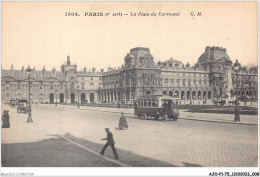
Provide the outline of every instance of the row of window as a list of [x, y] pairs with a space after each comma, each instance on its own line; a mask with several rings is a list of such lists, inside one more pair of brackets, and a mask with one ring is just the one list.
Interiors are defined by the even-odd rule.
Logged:
[[152, 107], [150, 106], [154, 107], [158, 107], [158, 100], [151, 99], [153, 100], [148, 99], [146, 100], [138, 100], [137, 105], [138, 103], [139, 108], [140, 106], [143, 107]]
[[[50, 84], [46, 85], [48, 84], [31, 84], [31, 89], [46, 89], [48, 88], [53, 89], [57, 89], [55, 88], [60, 89], [58, 88], [63, 89], [65, 86], [65, 84], [59, 84], [61, 85], [55, 84], [50, 83]], [[28, 84], [2, 84], [2, 88], [9, 89], [13, 89], [11, 88], [17, 89], [15, 88], [20, 89], [28, 89]], [[70, 86], [71, 89], [77, 88], [73, 82]], [[81, 85], [81, 89], [85, 89], [85, 83], [80, 83]], [[89, 85], [90, 88], [94, 88], [94, 84], [92, 81]], [[101, 85], [101, 81], [99, 84], [99, 88]]]
[[[203, 80], [203, 83], [201, 79], [197, 80], [195, 78], [193, 81], [194, 85], [197, 85], [197, 81], [199, 84], [200, 85], [204, 84], [206, 86], [208, 85], [207, 82], [208, 84], [207, 80]], [[187, 79], [182, 79], [182, 83], [185, 88], [186, 84], [186, 81], [188, 81], [188, 86], [191, 86], [191, 79], [185, 80]], [[169, 79], [167, 78], [164, 79], [164, 84], [168, 84], [169, 83]], [[175, 80], [174, 79], [170, 79], [170, 84], [173, 85]], [[181, 79], [176, 79], [177, 83], [177, 85], [181, 85], [180, 84]]]
[[[88, 77], [81, 77], [81, 80], [89, 80], [86, 78], [90, 78]], [[91, 77], [90, 80], [95, 80], [94, 77]], [[98, 77], [98, 80], [102, 80], [102, 78], [100, 77]], [[96, 78], [96, 77], [95, 76], [95, 78]]]
[[[152, 86], [161, 86], [163, 80], [163, 84], [168, 85], [170, 83], [172, 85], [174, 85], [175, 79], [169, 79], [167, 78], [158, 80], [157, 78], [152, 78], [152, 80], [149, 78], [144, 78], [146, 79], [140, 78], [139, 79], [139, 86], [144, 86], [142, 85], [151, 86], [152, 83]], [[197, 85], [197, 82], [199, 85], [203, 85], [202, 84], [206, 86], [208, 85], [208, 81], [207, 80], [203, 80], [203, 82], [201, 79], [197, 80], [198, 79], [190, 80], [192, 79], [185, 80], [187, 79], [176, 79], [177, 86], [178, 84], [179, 86], [181, 81], [182, 81], [182, 85], [185, 87], [187, 82], [188, 86], [191, 86], [191, 82], [193, 82], [194, 85]], [[104, 88], [116, 88], [116, 87], [125, 85], [132, 86], [134, 82], [126, 82], [127, 84], [120, 82], [120, 84], [117, 82], [113, 83], [105, 83], [103, 84]]]
[[[246, 75], [238, 75], [238, 79], [250, 79], [254, 80], [257, 79], [257, 76], [252, 76], [248, 75], [250, 76]], [[236, 77], [235, 73], [233, 76], [234, 80]]]
[[[196, 77], [207, 77], [208, 75], [209, 74], [204, 74], [198, 73], [200, 74], [196, 73], [191, 73], [181, 72], [183, 73], [176, 72], [178, 73], [173, 73], [173, 76], [181, 76]], [[166, 76], [168, 75], [162, 74]]]
[[[31, 84], [31, 89], [41, 89], [45, 88], [46, 89], [48, 88], [53, 89], [57, 89], [55, 88], [59, 89], [59, 88], [63, 89], [63, 85], [39, 85], [33, 84], [32, 86]], [[15, 88], [20, 89], [28, 89], [28, 84], [12, 84], [8, 85], [2, 84], [2, 88], [9, 89], [13, 89], [11, 88], [17, 89]]]

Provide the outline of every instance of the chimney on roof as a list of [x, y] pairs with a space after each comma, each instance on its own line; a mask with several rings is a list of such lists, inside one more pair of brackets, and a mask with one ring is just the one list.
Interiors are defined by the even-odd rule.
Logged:
[[44, 65], [42, 71], [43, 76], [46, 76], [46, 67]]
[[56, 76], [56, 70], [55, 66], [52, 70], [53, 77], [54, 76]]
[[101, 69], [101, 73], [105, 72], [104, 71], [104, 69]]
[[92, 72], [96, 72], [96, 68], [94, 66], [92, 69]]
[[67, 62], [66, 63], [67, 65], [71, 65], [70, 58], [69, 54], [67, 57]]

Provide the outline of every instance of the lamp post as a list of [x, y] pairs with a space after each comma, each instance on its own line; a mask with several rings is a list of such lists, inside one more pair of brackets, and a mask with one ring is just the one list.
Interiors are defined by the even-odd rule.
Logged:
[[32, 117], [31, 114], [31, 110], [30, 95], [30, 74], [32, 70], [29, 66], [29, 64], [26, 70], [28, 75], [28, 77], [29, 83], [28, 81], [29, 85], [29, 95], [28, 110], [28, 118], [27, 123], [33, 123]]
[[79, 101], [79, 88], [80, 88], [78, 84], [77, 89], [78, 87], [78, 108], [80, 108]]
[[55, 89], [55, 94], [56, 100], [55, 107], [57, 107], [57, 89]]
[[239, 109], [238, 104], [239, 104], [238, 95], [238, 76], [239, 64], [237, 59], [236, 62], [234, 64], [234, 69], [236, 73], [236, 93], [235, 108], [235, 114], [234, 121], [240, 121]]

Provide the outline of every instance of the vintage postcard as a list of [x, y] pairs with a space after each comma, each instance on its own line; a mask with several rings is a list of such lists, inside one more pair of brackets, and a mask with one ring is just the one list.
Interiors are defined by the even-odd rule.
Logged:
[[[193, 175], [197, 172], [202, 175], [213, 176], [258, 176], [258, 17], [258, 5], [256, 1], [208, 2], [147, 2], [130, 1], [124, 2], [68, 2], [54, 1], [44, 2], [22, 1], [1, 1], [1, 32], [2, 36], [1, 71], [1, 156], [2, 176], [14, 175], [21, 176], [30, 176], [49, 175], [51, 171], [34, 171], [33, 167], [118, 167], [105, 169], [114, 171], [101, 174], [102, 168], [82, 168], [81, 175], [88, 175], [92, 169], [92, 174], [107, 175], [115, 174], [115, 169], [125, 169], [124, 175], [136, 175], [138, 171], [130, 170], [134, 167], [172, 167], [166, 169], [156, 168], [170, 175]], [[145, 170], [147, 175], [158, 174], [151, 168], [140, 168]], [[12, 172], [9, 167], [29, 167]], [[70, 174], [68, 169], [62, 169], [61, 175]], [[250, 168], [232, 168], [234, 167], [252, 167]], [[204, 167], [220, 167], [217, 169]]]

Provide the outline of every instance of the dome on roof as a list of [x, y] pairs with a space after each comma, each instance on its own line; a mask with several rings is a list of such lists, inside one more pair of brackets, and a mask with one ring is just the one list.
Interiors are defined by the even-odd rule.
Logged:
[[224, 48], [220, 47], [214, 47], [216, 46], [210, 47], [208, 45], [205, 49], [205, 52], [199, 57], [198, 62], [198, 63], [202, 63], [214, 60], [218, 60], [222, 58], [224, 58], [230, 60], [230, 58], [227, 54], [226, 51], [228, 51]]

